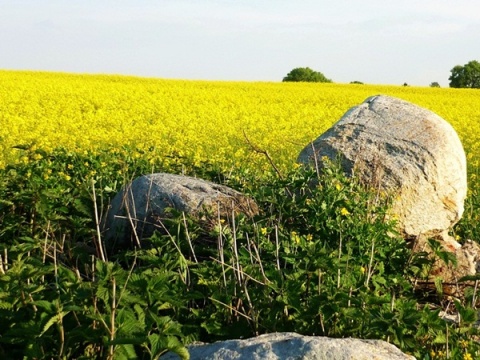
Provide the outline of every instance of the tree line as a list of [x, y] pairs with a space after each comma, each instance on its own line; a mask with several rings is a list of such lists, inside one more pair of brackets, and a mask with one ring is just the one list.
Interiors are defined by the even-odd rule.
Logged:
[[[473, 60], [464, 65], [457, 65], [451, 69], [451, 75], [449, 78], [449, 86], [452, 88], [480, 88], [480, 62]], [[299, 67], [292, 70], [283, 78], [282, 82], [315, 82], [330, 83], [333, 82], [322, 73], [314, 70], [308, 67]], [[432, 87], [440, 87], [439, 82], [433, 82], [429, 85]], [[359, 81], [352, 81], [351, 84], [363, 84]], [[408, 84], [404, 82], [403, 86], [408, 86]]]

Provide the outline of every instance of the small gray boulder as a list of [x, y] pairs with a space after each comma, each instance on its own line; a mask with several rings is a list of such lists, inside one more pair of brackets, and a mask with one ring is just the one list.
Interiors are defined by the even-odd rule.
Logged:
[[368, 98], [361, 104], [351, 109], [330, 129], [302, 150], [297, 160], [300, 163], [322, 166], [320, 159], [325, 156], [331, 159], [341, 158], [344, 171], [348, 174], [355, 173], [363, 183], [389, 191], [393, 191], [396, 196], [391, 210], [398, 220], [399, 230], [405, 237], [416, 237], [422, 234], [430, 236], [445, 236], [447, 232], [462, 217], [467, 189], [466, 158], [462, 145], [457, 134], [450, 124], [437, 115], [430, 111], [400, 99], [380, 95]]
[[109, 244], [115, 243], [120, 246], [130, 244], [141, 245], [141, 240], [150, 237], [156, 229], [162, 231], [162, 222], [167, 216], [167, 209], [172, 208], [187, 214], [203, 216], [210, 213], [215, 222], [219, 215], [221, 219], [228, 219], [241, 213], [251, 217], [258, 212], [257, 206], [253, 200], [239, 192], [226, 186], [196, 178], [165, 173], [156, 173], [139, 177], [125, 187], [113, 198], [105, 223], [105, 238]]
[[[395, 346], [386, 342], [378, 340], [364, 340], [349, 338], [338, 339], [325, 337], [309, 336], [303, 336], [296, 333], [272, 333], [245, 340], [229, 340], [211, 344], [191, 345], [187, 347], [190, 353], [190, 360], [250, 360], [254, 359], [271, 360], [294, 360], [299, 359], [312, 360], [414, 360], [414, 357], [403, 353]], [[172, 353], [168, 353], [160, 357], [160, 360], [179, 360], [178, 356]]]

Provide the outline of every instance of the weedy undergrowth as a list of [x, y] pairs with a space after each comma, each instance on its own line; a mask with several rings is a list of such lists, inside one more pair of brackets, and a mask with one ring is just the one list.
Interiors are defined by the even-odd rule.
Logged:
[[[452, 324], [440, 318], [441, 305], [418, 298], [412, 283], [429, 264], [425, 256], [411, 254], [403, 239], [396, 234], [394, 214], [389, 213], [389, 194], [363, 187], [354, 177], [345, 177], [335, 163], [327, 163], [322, 174], [300, 167], [280, 176], [273, 172], [260, 177], [249, 172], [247, 166], [224, 173], [207, 163], [200, 167], [191, 165], [183, 159], [172, 156], [167, 164], [150, 163], [132, 154], [135, 150], [78, 154], [59, 149], [49, 153], [22, 147], [28, 160], [0, 172], [0, 321], [0, 351], [2, 358], [68, 358], [152, 359], [169, 350], [188, 358], [185, 345], [194, 340], [209, 341], [250, 336], [275, 331], [295, 331], [301, 334], [384, 339], [421, 359], [443, 358], [458, 359], [478, 355], [477, 330], [472, 326], [476, 319], [475, 291], [467, 288], [465, 301], [451, 300], [449, 304], [459, 312], [462, 321]], [[168, 231], [154, 234], [146, 247], [110, 253], [106, 250], [100, 226], [111, 198], [125, 183], [142, 174], [161, 171], [189, 174], [226, 184], [252, 195], [262, 212], [253, 218], [240, 215], [223, 220], [212, 214], [215, 226], [207, 229], [196, 218], [171, 210], [171, 217], [163, 224]], [[466, 234], [474, 224], [467, 215], [459, 231]]]

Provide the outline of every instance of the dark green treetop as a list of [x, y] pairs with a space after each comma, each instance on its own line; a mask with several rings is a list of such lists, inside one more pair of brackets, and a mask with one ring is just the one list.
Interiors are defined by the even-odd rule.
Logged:
[[307, 67], [304, 68], [296, 68], [290, 71], [287, 76], [283, 78], [283, 82], [320, 82], [329, 83], [333, 81], [327, 78], [320, 72], [315, 71]]
[[460, 65], [455, 66], [451, 71], [451, 76], [449, 77], [450, 83], [449, 82], [450, 87], [455, 88], [480, 88], [480, 64], [477, 60], [473, 60], [462, 66]]

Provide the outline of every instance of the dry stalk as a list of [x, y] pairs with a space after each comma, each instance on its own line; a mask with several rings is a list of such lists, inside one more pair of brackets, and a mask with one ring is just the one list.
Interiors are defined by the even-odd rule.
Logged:
[[218, 206], [217, 210], [218, 230], [218, 248], [220, 260], [220, 262], [222, 265], [222, 273], [224, 284], [225, 289], [227, 288], [227, 284], [225, 271], [224, 254], [224, 241], [223, 241], [221, 221], [220, 214], [220, 206]]
[[253, 255], [251, 247], [250, 240], [248, 233], [244, 234], [246, 235], [247, 241], [247, 249], [249, 254], [250, 260], [251, 265], [252, 265], [253, 267], [254, 263]]
[[182, 212], [183, 220], [185, 228], [185, 231], [189, 245], [190, 249], [192, 252], [192, 253], [195, 263], [198, 263], [192, 243], [189, 233], [186, 220], [185, 213], [186, 212]]
[[252, 322], [254, 321], [252, 318], [245, 314], [239, 311], [235, 308], [230, 305], [224, 303], [218, 300], [211, 297], [209, 297], [209, 299], [224, 306], [231, 311], [232, 311], [237, 315], [239, 315], [243, 317]]
[[96, 226], [97, 238], [97, 243], [100, 254], [100, 259], [101, 257], [102, 261], [106, 261], [106, 259], [103, 248], [103, 244], [101, 239], [101, 235], [99, 217], [98, 212], [96, 195], [95, 186], [95, 181], [92, 179], [91, 181], [93, 198], [94, 210]]
[[[234, 260], [235, 270], [239, 283], [241, 286], [243, 280], [241, 275], [240, 268], [239, 258], [237, 245], [236, 228], [235, 215], [233, 209], [232, 212], [232, 222], [233, 240]], [[232, 204], [232, 209], [234, 205], [235, 204]]]
[[254, 250], [256, 255], [256, 259], [260, 267], [260, 270], [264, 279], [264, 280], [266, 283], [270, 283], [270, 281], [267, 277], [264, 271], [263, 265], [261, 259], [258, 249], [254, 242], [252, 240], [251, 244]]
[[371, 250], [370, 259], [367, 272], [367, 278], [365, 282], [365, 286], [368, 287], [370, 279], [372, 275], [373, 271], [373, 262], [375, 243], [375, 239], [373, 239], [372, 242], [372, 246]]
[[281, 271], [279, 257], [279, 242], [278, 227], [279, 226], [275, 225], [275, 234], [276, 252], [276, 259], [277, 267], [278, 271]]
[[[256, 313], [255, 309], [248, 292], [247, 281], [245, 281], [243, 285], [245, 296], [246, 296], [250, 311], [254, 319], [256, 319], [256, 317], [255, 313]], [[252, 321], [255, 328], [255, 335], [257, 336], [259, 335], [258, 330], [258, 323], [254, 320]]]
[[[116, 329], [115, 328], [116, 306], [117, 306], [116, 299], [116, 281], [114, 276], [112, 279], [112, 306], [110, 320], [110, 330], [109, 328], [110, 336], [110, 341], [113, 343], [115, 336]], [[108, 358], [113, 360], [114, 358], [114, 346], [112, 343], [109, 347], [109, 354]]]
[[317, 154], [315, 150], [314, 144], [315, 143], [311, 142], [312, 151], [314, 159], [315, 168], [317, 176], [317, 178], [320, 178], [320, 170], [318, 161]]
[[[242, 276], [255, 282], [263, 286], [267, 286], [267, 282], [262, 282], [254, 278], [248, 274], [246, 273], [241, 269], [240, 271], [242, 275]], [[214, 258], [210, 258], [211, 260], [220, 264], [223, 266], [224, 266], [235, 271], [235, 270], [234, 266], [224, 263], [223, 263], [219, 260]], [[269, 282], [267, 278], [266, 280]]]
[[257, 146], [252, 143], [246, 134], [244, 130], [243, 132], [244, 136], [247, 142], [254, 152], [264, 155], [267, 159], [276, 172], [280, 179], [284, 179], [283, 175], [281, 173], [273, 161], [271, 157], [268, 152], [268, 151], [261, 149]]
[[472, 305], [471, 303], [472, 308], [476, 309], [476, 302], [477, 292], [479, 280], [475, 280], [473, 295], [472, 300]]
[[340, 232], [339, 250], [338, 259], [339, 262], [337, 272], [337, 288], [340, 288], [341, 280], [341, 276], [340, 261], [342, 253], [342, 233]]
[[[134, 219], [137, 220], [136, 217], [136, 212], [133, 217], [130, 210], [130, 203], [128, 195], [132, 191], [130, 186], [129, 185], [127, 189], [126, 187], [124, 193], [122, 201], [123, 205], [124, 204], [127, 211], [127, 218], [130, 224], [133, 234], [135, 238], [136, 244], [139, 248], [141, 248], [141, 244], [136, 229], [136, 227], [133, 221]], [[136, 209], [135, 202], [133, 196], [133, 192], [131, 198], [132, 200], [134, 213]]]

